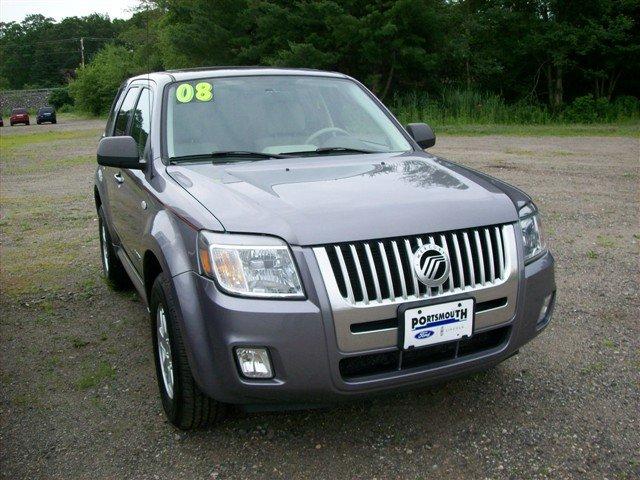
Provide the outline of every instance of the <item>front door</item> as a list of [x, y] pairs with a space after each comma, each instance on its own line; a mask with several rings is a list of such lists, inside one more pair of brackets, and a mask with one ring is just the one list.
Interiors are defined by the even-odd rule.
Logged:
[[[111, 167], [107, 175], [111, 208], [112, 223], [122, 247], [136, 269], [141, 275], [143, 258], [142, 243], [142, 238], [148, 214], [148, 195], [144, 187], [146, 180], [144, 171], [115, 168]], [[148, 155], [147, 140], [150, 129], [151, 91], [147, 88], [132, 88], [126, 95], [115, 122], [114, 135], [130, 135], [136, 140], [141, 159]]]

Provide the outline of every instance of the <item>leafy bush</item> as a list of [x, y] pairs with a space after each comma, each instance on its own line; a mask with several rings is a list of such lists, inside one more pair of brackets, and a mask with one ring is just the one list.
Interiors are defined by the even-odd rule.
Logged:
[[68, 87], [64, 88], [57, 88], [53, 90], [50, 94], [48, 99], [48, 103], [53, 106], [59, 111], [64, 105], [73, 105], [73, 99], [70, 95]]
[[469, 124], [544, 124], [552, 121], [552, 116], [546, 107], [540, 105], [522, 101], [515, 104], [508, 104], [499, 95], [472, 90], [444, 89], [440, 95], [433, 95], [423, 92], [412, 92], [408, 94], [396, 94], [390, 102], [391, 108], [402, 123], [422, 121], [438, 125]]
[[606, 116], [606, 110], [609, 102], [603, 98], [595, 98], [590, 94], [584, 96], [578, 97], [567, 107], [564, 113], [564, 118], [570, 122], [579, 123], [593, 123]]
[[512, 104], [508, 103], [499, 95], [472, 90], [444, 89], [440, 95], [431, 95], [425, 92], [414, 92], [394, 95], [390, 103], [391, 109], [403, 124], [414, 122], [426, 122], [435, 125], [454, 125], [477, 124], [481, 125], [498, 124], [510, 124], [539, 125], [563, 123], [604, 123], [636, 121], [640, 118], [640, 100], [634, 97], [622, 96], [610, 103], [605, 97], [596, 99], [591, 95], [576, 98], [564, 111], [553, 112], [547, 106], [526, 101], [520, 101]]
[[112, 45], [108, 45], [97, 53], [89, 65], [78, 70], [77, 79], [70, 84], [70, 93], [78, 110], [94, 115], [107, 113], [120, 84], [128, 77], [135, 75], [138, 71], [130, 52], [124, 47]]

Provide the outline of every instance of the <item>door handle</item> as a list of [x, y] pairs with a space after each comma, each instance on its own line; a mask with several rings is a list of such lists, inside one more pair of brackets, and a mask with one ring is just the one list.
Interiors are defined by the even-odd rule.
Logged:
[[124, 181], [124, 179], [120, 172], [118, 172], [114, 174], [114, 177], [116, 181], [118, 184], [122, 184]]

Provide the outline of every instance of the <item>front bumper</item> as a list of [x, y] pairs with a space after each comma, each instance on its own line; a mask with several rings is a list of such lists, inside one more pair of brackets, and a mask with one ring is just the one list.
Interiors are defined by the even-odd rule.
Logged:
[[[308, 298], [304, 300], [270, 300], [239, 298], [221, 293], [212, 281], [193, 272], [186, 272], [173, 277], [173, 287], [180, 306], [181, 328], [194, 378], [204, 392], [219, 401], [233, 404], [318, 405], [436, 382], [493, 366], [512, 355], [546, 326], [554, 306], [549, 307], [547, 317], [539, 322], [539, 315], [545, 297], [555, 292], [554, 260], [550, 252], [525, 267], [521, 265], [515, 314], [506, 322], [481, 330], [485, 332], [498, 328], [505, 332], [504, 340], [489, 348], [456, 358], [350, 378], [341, 371], [340, 362], [356, 355], [391, 354], [398, 351], [395, 347], [359, 352], [342, 352], [338, 346], [331, 308], [318, 266], [310, 249], [293, 248]], [[238, 346], [266, 346], [270, 351], [275, 377], [269, 380], [250, 380], [239, 376], [232, 349]]]

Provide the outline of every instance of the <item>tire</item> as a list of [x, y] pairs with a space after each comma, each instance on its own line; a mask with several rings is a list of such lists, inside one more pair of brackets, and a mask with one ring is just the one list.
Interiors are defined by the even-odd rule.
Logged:
[[30, 125], [30, 122], [26, 122], [25, 125], [28, 126]]
[[103, 210], [101, 206], [98, 211], [99, 225], [100, 250], [104, 276], [115, 290], [124, 290], [130, 288], [132, 285], [127, 273], [122, 264], [115, 251], [106, 222]]
[[164, 411], [169, 422], [180, 430], [190, 430], [208, 427], [218, 423], [224, 415], [224, 405], [206, 396], [197, 385], [191, 372], [179, 324], [176, 303], [167, 277], [161, 272], [153, 283], [149, 302], [150, 312], [151, 335], [153, 343], [154, 360], [159, 391]]

